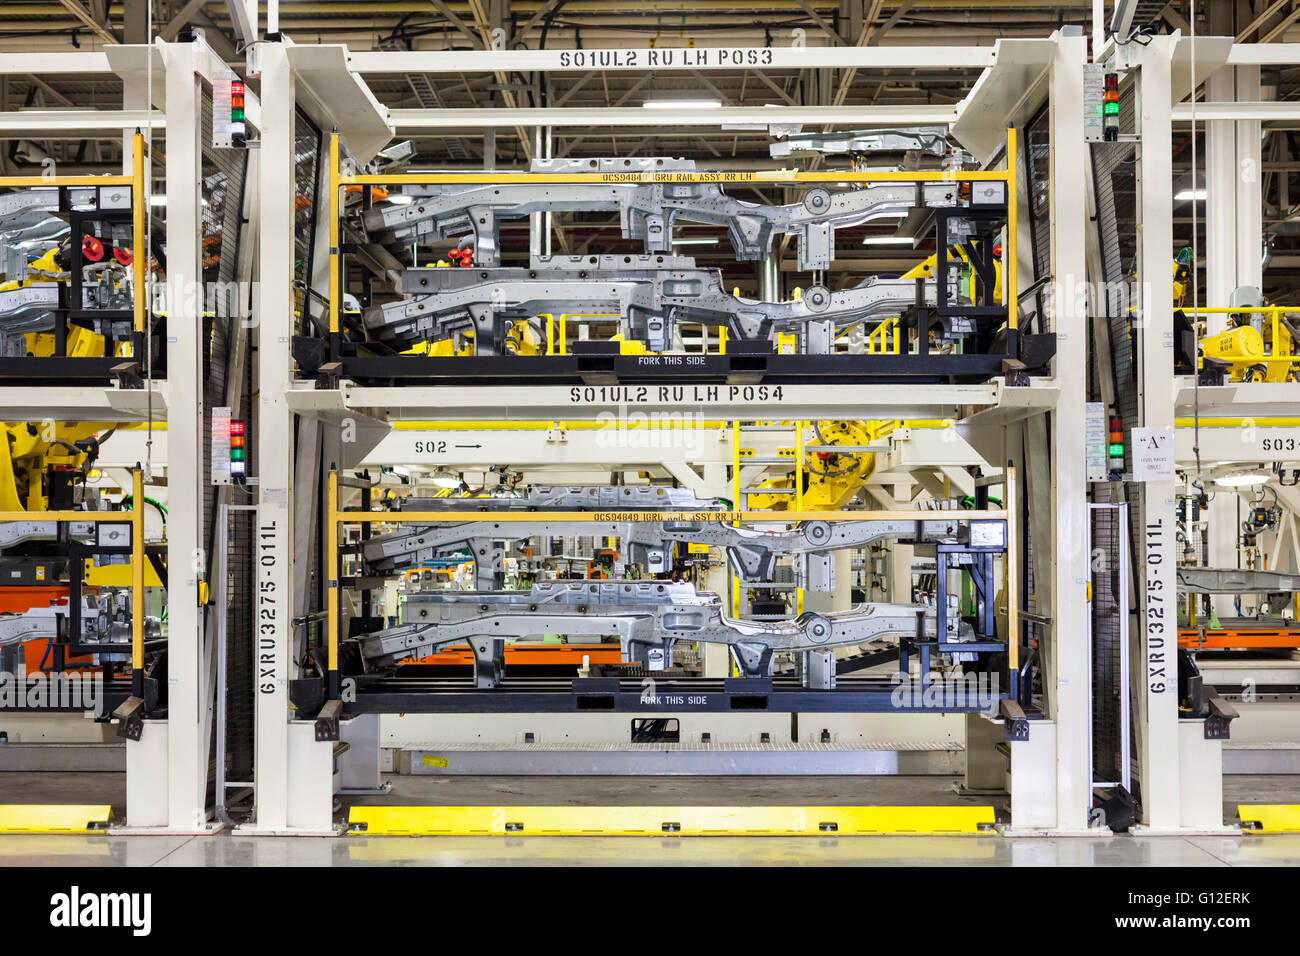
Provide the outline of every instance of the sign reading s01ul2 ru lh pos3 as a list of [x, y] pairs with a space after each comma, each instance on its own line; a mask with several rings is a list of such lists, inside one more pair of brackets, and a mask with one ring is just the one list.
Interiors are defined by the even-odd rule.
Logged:
[[741, 67], [776, 66], [782, 54], [798, 48], [733, 48], [690, 47], [686, 48], [661, 48], [618, 50], [568, 50], [556, 51], [557, 66], [566, 69], [581, 68], [604, 69]]

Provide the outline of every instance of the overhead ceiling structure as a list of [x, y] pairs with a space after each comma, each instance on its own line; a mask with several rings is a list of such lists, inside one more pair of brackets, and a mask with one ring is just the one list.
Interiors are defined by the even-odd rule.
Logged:
[[[991, 45], [1002, 38], [1041, 38], [1068, 24], [1092, 32], [1093, 0], [993, 0], [977, 3], [942, 0], [279, 0], [279, 28], [300, 44], [345, 44], [353, 51], [522, 49], [687, 50], [700, 47]], [[552, 156], [688, 156], [714, 168], [749, 169], [789, 164], [770, 157], [771, 135], [766, 125], [732, 129], [690, 125], [666, 126], [643, 105], [649, 100], [705, 100], [725, 106], [837, 107], [869, 104], [936, 108], [960, 103], [979, 76], [980, 69], [934, 71], [903, 66], [886, 69], [720, 69], [660, 72], [601, 70], [544, 74], [513, 72], [367, 75], [366, 81], [378, 100], [390, 109], [621, 108], [648, 116], [646, 125], [556, 126], [547, 141]], [[84, 49], [201, 29], [216, 52], [241, 70], [243, 55], [236, 0], [6, 0], [0, 7], [0, 51]], [[1300, 121], [1264, 123], [1265, 228], [1273, 254], [1267, 278], [1274, 295], [1300, 291]], [[414, 139], [413, 168], [522, 168], [535, 150], [528, 130], [508, 125], [493, 129], [423, 128]], [[0, 88], [0, 109], [119, 108], [121, 84], [108, 78], [56, 74], [8, 79]], [[54, 156], [63, 171], [116, 171], [120, 142], [110, 137], [78, 143], [0, 143], [0, 171], [15, 172], [43, 153]], [[1238, 42], [1300, 41], [1300, 7], [1289, 0], [1239, 2], [1233, 23]], [[1111, 3], [1136, 30], [1190, 32], [1190, 0]], [[563, 241], [580, 251], [603, 244], [618, 252], [618, 224], [605, 215], [571, 214], [563, 217]], [[858, 253], [875, 271], [912, 265], [912, 249], [869, 243]], [[1265, 98], [1300, 101], [1300, 68], [1265, 74]], [[1190, 130], [1184, 125], [1175, 146], [1174, 176], [1192, 180]], [[1192, 204], [1176, 207], [1175, 235], [1180, 243], [1192, 244]], [[1207, 0], [1199, 0], [1197, 29], [1204, 37], [1212, 34]], [[703, 262], [715, 255], [706, 244], [691, 250]], [[1203, 175], [1205, 151], [1202, 137], [1195, 152]]]

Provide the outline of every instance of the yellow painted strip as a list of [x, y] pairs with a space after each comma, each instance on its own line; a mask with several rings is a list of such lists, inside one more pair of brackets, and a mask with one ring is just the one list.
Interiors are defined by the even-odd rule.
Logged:
[[1007, 128], [1007, 169], [1006, 173], [1007, 191], [1007, 241], [1008, 249], [1004, 251], [1003, 261], [1007, 263], [1007, 280], [1008, 326], [1012, 331], [1018, 329], [1018, 206], [1018, 175], [1017, 132], [1015, 128]]
[[132, 489], [133, 497], [131, 517], [131, 545], [132, 643], [132, 671], [141, 671], [144, 666], [144, 624], [145, 602], [144, 597], [146, 556], [144, 539], [145, 533], [144, 519], [145, 501], [142, 470], [138, 467], [132, 470]]
[[338, 476], [337, 470], [331, 470], [328, 477], [327, 530], [327, 562], [328, 592], [327, 596], [328, 632], [327, 666], [330, 673], [338, 670], [339, 622], [339, 600], [338, 581], [340, 576], [339, 553]]
[[33, 187], [53, 188], [62, 186], [71, 187], [123, 185], [133, 185], [133, 177], [129, 175], [108, 175], [104, 176], [88, 175], [76, 175], [72, 176], [0, 176], [0, 188]]
[[1300, 805], [1280, 805], [1248, 804], [1237, 806], [1237, 815], [1244, 828], [1249, 828], [1252, 832], [1267, 833], [1300, 833]]
[[92, 512], [69, 510], [53, 511], [0, 511], [0, 522], [17, 521], [29, 521], [37, 519], [44, 521], [71, 521], [91, 523], [134, 523], [133, 513], [124, 511], [112, 512]]
[[354, 806], [349, 813], [350, 826], [371, 835], [448, 835], [656, 836], [761, 835], [790, 836], [913, 834], [973, 835], [993, 829], [994, 813], [992, 806], [781, 806], [777, 807], [569, 806], [470, 807], [460, 806]]
[[[1300, 417], [1257, 417], [1253, 418], [1200, 418], [1200, 428], [1240, 428], [1253, 426], [1258, 427], [1300, 427]], [[1193, 418], [1175, 418], [1175, 425], [1179, 428], [1194, 428], [1197, 421]]]
[[329, 255], [329, 328], [331, 334], [340, 331], [341, 294], [339, 269], [340, 241], [340, 225], [339, 221], [341, 213], [339, 195], [340, 182], [339, 157], [339, 138], [336, 130], [331, 133], [329, 148], [329, 183], [328, 206]]
[[110, 805], [0, 805], [0, 833], [76, 833], [83, 834], [92, 829], [106, 828], [112, 811]]
[[696, 421], [688, 419], [672, 419], [664, 421], [614, 421], [610, 422], [590, 421], [463, 421], [400, 421], [392, 423], [395, 431], [541, 431], [559, 428], [566, 430], [604, 430], [608, 429], [627, 430], [642, 429], [661, 430], [712, 428], [724, 428], [730, 423], [723, 421]]
[[133, 293], [133, 327], [135, 332], [145, 333], [146, 279], [146, 268], [150, 255], [146, 240], [145, 216], [144, 161], [143, 135], [137, 130], [132, 137], [132, 201], [133, 215], [132, 219]]

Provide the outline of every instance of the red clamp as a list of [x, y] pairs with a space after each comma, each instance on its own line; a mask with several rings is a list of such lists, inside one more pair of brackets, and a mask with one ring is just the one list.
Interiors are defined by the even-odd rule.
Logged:
[[473, 265], [473, 260], [474, 250], [472, 249], [453, 249], [448, 252], [448, 259], [454, 264], [460, 267], [469, 267]]
[[113, 253], [113, 259], [123, 266], [131, 266], [133, 263], [133, 252], [129, 249], [114, 248]]
[[92, 235], [85, 235], [82, 240], [81, 247], [82, 254], [84, 258], [92, 262], [98, 262], [102, 260], [105, 252], [103, 244], [100, 240]]

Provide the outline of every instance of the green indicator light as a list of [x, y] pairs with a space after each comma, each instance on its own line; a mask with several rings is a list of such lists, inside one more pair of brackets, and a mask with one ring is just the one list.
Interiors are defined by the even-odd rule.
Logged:
[[231, 119], [234, 121], [243, 121], [245, 118], [245, 112], [243, 108], [239, 107], [232, 107], [231, 114]]
[[230, 452], [231, 461], [241, 461], [244, 457], [244, 450], [241, 448], [233, 448]]
[[1118, 115], [1119, 111], [1119, 104], [1116, 102], [1108, 102], [1103, 104], [1103, 115]]
[[1108, 454], [1112, 457], [1121, 457], [1124, 453], [1124, 448], [1122, 444], [1113, 443], [1108, 446]]

